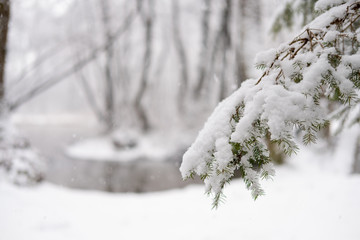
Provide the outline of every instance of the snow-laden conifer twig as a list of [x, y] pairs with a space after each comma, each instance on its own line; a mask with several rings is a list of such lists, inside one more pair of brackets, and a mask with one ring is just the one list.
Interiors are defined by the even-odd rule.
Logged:
[[255, 199], [264, 193], [259, 183], [260, 179], [272, 177], [275, 173], [270, 159], [267, 145], [264, 139], [268, 135], [285, 153], [290, 155], [298, 150], [293, 138], [294, 128], [302, 130], [304, 143], [308, 144], [316, 141], [316, 133], [328, 123], [327, 108], [319, 103], [321, 99], [328, 99], [347, 106], [349, 110], [359, 103], [360, 76], [359, 29], [360, 1], [350, 0], [338, 3], [334, 1], [325, 7], [332, 6], [303, 29], [305, 30], [292, 41], [277, 48], [257, 55], [256, 66], [264, 71], [263, 75], [258, 79], [250, 79], [244, 82], [239, 89], [218, 105], [193, 144], [184, 155], [180, 170], [184, 179], [192, 177], [197, 173], [204, 181], [207, 192], [214, 195], [214, 207], [217, 207], [223, 194], [223, 188], [231, 179], [236, 171], [240, 171], [243, 180]]

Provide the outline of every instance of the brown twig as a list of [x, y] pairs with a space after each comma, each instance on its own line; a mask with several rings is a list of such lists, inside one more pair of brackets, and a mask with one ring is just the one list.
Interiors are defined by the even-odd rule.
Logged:
[[275, 81], [277, 82], [275, 83], [277, 83], [281, 76], [281, 74], [284, 78], [283, 70], [281, 69], [278, 74]]

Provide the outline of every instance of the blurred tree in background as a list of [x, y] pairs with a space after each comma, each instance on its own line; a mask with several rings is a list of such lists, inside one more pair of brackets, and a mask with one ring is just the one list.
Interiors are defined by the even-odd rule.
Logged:
[[[32, 0], [26, 3], [14, 1], [20, 13], [32, 8], [32, 13], [26, 13], [32, 21], [24, 22], [26, 14], [16, 16], [12, 25], [33, 30], [20, 33], [16, 28], [13, 32], [14, 40], [11, 46], [10, 68], [16, 68], [21, 74], [8, 73], [9, 109], [15, 110], [24, 105], [31, 106], [32, 99], [40, 95], [45, 95], [48, 90], [64, 81], [77, 83], [83, 92], [80, 97], [84, 99], [97, 118], [101, 122], [108, 133], [120, 128], [133, 128], [146, 132], [152, 129], [170, 128], [174, 125], [191, 125], [196, 126], [209, 114], [209, 110], [230, 93], [246, 78], [252, 74], [246, 70], [252, 63], [246, 60], [254, 56], [253, 48], [259, 48], [262, 42], [261, 31], [261, 1], [233, 0], [226, 1], [206, 0], [199, 2], [184, 1], [144, 0], [131, 1], [69, 0], [62, 3], [56, 3], [60, 13], [54, 10], [46, 12], [51, 3]], [[25, 37], [24, 45], [15, 44], [15, 39], [20, 36]], [[15, 56], [22, 53], [26, 57], [21, 59]], [[43, 39], [31, 37], [44, 35]], [[49, 21], [39, 21], [42, 17]]]
[[20, 185], [25, 185], [34, 184], [42, 180], [43, 176], [43, 170], [41, 166], [40, 157], [31, 147], [28, 141], [17, 134], [8, 120], [8, 109], [5, 92], [5, 73], [7, 50], [7, 44], [10, 15], [10, 0], [1, 0], [0, 3], [0, 178], [4, 177], [7, 178], [14, 183]]

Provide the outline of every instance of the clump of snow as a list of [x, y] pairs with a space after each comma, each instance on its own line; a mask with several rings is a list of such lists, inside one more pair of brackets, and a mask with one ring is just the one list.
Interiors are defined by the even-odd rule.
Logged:
[[360, 67], [360, 57], [359, 59], [358, 55], [346, 55], [348, 56], [343, 56], [343, 60], [345, 64], [351, 64], [356, 70], [356, 68], [359, 69]]
[[349, 3], [350, 1], [348, 0], [320, 0], [316, 2], [315, 6], [315, 10], [319, 11], [323, 11], [329, 8], [330, 7], [336, 6], [344, 3], [348, 1]]
[[330, 42], [335, 40], [338, 34], [338, 32], [336, 31], [328, 31], [324, 38], [324, 41]]
[[256, 65], [267, 64], [271, 62], [276, 58], [277, 50], [275, 48], [262, 52], [258, 53], [255, 58], [255, 63]]
[[230, 145], [227, 137], [224, 137], [217, 139], [215, 143], [215, 149], [219, 149], [218, 151], [214, 153], [214, 157], [217, 159], [218, 159], [218, 169], [221, 170], [225, 169], [230, 161], [232, 161], [233, 158], [232, 149], [231, 145]]
[[[215, 146], [215, 141], [220, 138], [227, 137], [231, 132], [232, 127], [229, 120], [231, 117], [233, 109], [234, 109], [239, 101], [238, 100], [242, 93], [238, 90], [228, 98], [222, 101], [214, 111], [214, 113], [207, 121], [205, 125], [206, 127], [199, 133], [198, 138], [203, 140], [201, 141], [195, 141], [185, 154], [183, 160], [180, 170], [184, 178], [188, 177], [192, 169], [199, 175], [206, 173], [207, 169], [206, 164], [207, 160], [211, 157], [213, 151], [212, 150]], [[210, 131], [204, 130], [208, 128], [212, 130]], [[228, 121], [228, 124], [221, 124]]]
[[[331, 25], [332, 22], [336, 19], [344, 17], [347, 7], [353, 3], [357, 1], [353, 0], [348, 0], [346, 4], [341, 5], [337, 4], [334, 3], [334, 0], [329, 1], [325, 0], [326, 1], [319, 1], [315, 7], [320, 4], [324, 2], [323, 6], [327, 6], [325, 9], [329, 6], [331, 6], [333, 2], [334, 4], [332, 5], [337, 6], [328, 10], [328, 11], [314, 19], [309, 25], [304, 28], [322, 29], [326, 28], [326, 27]], [[325, 4], [325, 2], [327, 2], [330, 4], [326, 5]], [[339, 1], [343, 2], [345, 1], [341, 0]]]

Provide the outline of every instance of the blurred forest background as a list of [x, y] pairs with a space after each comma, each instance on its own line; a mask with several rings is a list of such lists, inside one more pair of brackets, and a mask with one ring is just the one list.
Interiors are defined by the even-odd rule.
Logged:
[[[125, 190], [108, 183], [123, 180], [116, 177], [127, 173], [120, 174], [110, 162], [128, 162], [135, 159], [160, 160], [171, 159], [172, 172], [165, 174], [176, 176], [176, 186], [181, 179], [177, 169], [183, 153], [191, 143], [208, 116], [219, 102], [240, 86], [241, 82], [257, 74], [252, 65], [256, 53], [285, 39], [281, 36], [276, 39], [270, 30], [276, 6], [283, 1], [215, 0], [187, 1], [171, 0], [139, 0], [135, 1], [103, 0], [12, 0], [7, 52], [6, 75], [6, 101], [12, 120], [17, 126], [21, 134], [29, 138], [46, 160], [46, 178], [50, 181], [71, 186], [112, 190]], [[94, 139], [68, 149], [68, 145], [89, 137]], [[132, 186], [125, 189], [142, 191], [144, 187]], [[143, 175], [147, 168], [136, 175]], [[147, 178], [139, 182], [150, 182]], [[148, 176], [154, 178], [154, 172]]]
[[[116, 0], [11, 0], [11, 10], [8, 35], [5, 90], [6, 108], [19, 133], [27, 138], [42, 157], [44, 168], [42, 175], [48, 181], [72, 187], [116, 191], [134, 191], [139, 192], [165, 189], [184, 185], [178, 170], [182, 156], [217, 104], [241, 85], [242, 81], [259, 75], [253, 64], [255, 55], [288, 39], [315, 16], [314, 5], [316, 1], [246, 0], [138, 0], [134, 1]], [[272, 156], [280, 163], [284, 161], [284, 156], [279, 155], [275, 149], [271, 149]], [[326, 148], [334, 149], [333, 141], [327, 141]], [[352, 146], [359, 145], [354, 134]], [[355, 147], [349, 151], [353, 161]]]
[[103, 0], [92, 0], [88, 1], [74, 0], [49, 1], [35, 0], [23, 1], [12, 0], [7, 73], [7, 98], [11, 109], [23, 114], [59, 115], [63, 114], [88, 115], [89, 121], [95, 118], [109, 132], [119, 128], [135, 128], [145, 131], [192, 125], [196, 125], [203, 120], [218, 102], [238, 87], [242, 81], [253, 75], [252, 68], [254, 55], [272, 43], [269, 34], [269, 18], [277, 1], [230, 1], [206, 0], [202, 1], [154, 0], [121, 1]]

